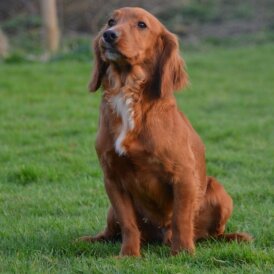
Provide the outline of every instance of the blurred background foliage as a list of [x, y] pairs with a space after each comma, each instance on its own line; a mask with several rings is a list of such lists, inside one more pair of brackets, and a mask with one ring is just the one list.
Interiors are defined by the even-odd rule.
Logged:
[[[274, 0], [246, 0], [242, 1], [234, 0], [165, 0], [135, 1], [115, 0], [109, 1], [87, 0], [57, 0], [57, 6], [59, 26], [61, 33], [61, 46], [59, 52], [50, 58], [54, 60], [69, 59], [89, 60], [91, 56], [90, 49], [90, 41], [106, 21], [110, 12], [114, 9], [125, 6], [137, 6], [145, 8], [159, 18], [169, 29], [180, 37], [183, 48], [196, 49], [214, 45], [229, 46], [234, 46], [253, 43], [263, 43], [267, 41], [274, 41]], [[38, 0], [10, 0], [8, 1], [0, 1], [0, 53], [7, 62], [29, 61], [43, 59], [43, 54], [41, 6]]]

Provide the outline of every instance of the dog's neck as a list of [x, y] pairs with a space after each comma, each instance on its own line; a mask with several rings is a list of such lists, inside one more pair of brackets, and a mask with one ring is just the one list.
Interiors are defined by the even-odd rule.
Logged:
[[119, 67], [114, 64], [110, 64], [107, 71], [106, 76], [103, 82], [104, 92], [104, 97], [107, 99], [111, 97], [119, 94], [123, 95], [126, 99], [130, 97], [136, 104], [140, 100], [143, 94], [143, 90], [145, 86], [146, 80], [146, 74], [143, 68], [140, 65]]
[[[109, 121], [113, 127], [113, 131], [116, 132], [114, 147], [116, 151], [119, 155], [125, 154], [126, 150], [123, 144], [128, 136], [132, 136], [138, 133], [141, 128], [141, 123], [143, 112], [142, 106], [144, 85], [146, 80], [144, 70], [139, 66], [134, 66], [129, 69], [122, 71], [113, 66], [110, 66], [107, 71], [106, 78], [103, 84], [104, 88], [104, 92], [103, 96], [108, 105], [113, 113], [116, 114], [114, 120]], [[118, 119], [118, 125], [117, 122], [117, 117]]]

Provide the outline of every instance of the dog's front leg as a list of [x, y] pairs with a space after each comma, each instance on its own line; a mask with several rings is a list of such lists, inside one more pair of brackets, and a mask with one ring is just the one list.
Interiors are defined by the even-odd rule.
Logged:
[[105, 178], [105, 184], [106, 190], [114, 210], [120, 225], [122, 236], [122, 245], [120, 253], [121, 256], [140, 256], [140, 232], [138, 228], [136, 220], [136, 215], [133, 206], [132, 202], [129, 196], [124, 190], [120, 188], [120, 186], [113, 181]]
[[192, 254], [195, 252], [194, 239], [194, 217], [196, 205], [196, 192], [197, 187], [193, 170], [191, 168], [187, 169], [184, 169], [181, 176], [173, 182], [173, 194], [174, 198], [173, 205], [172, 232], [171, 246], [172, 254], [174, 255], [178, 254], [182, 250], [186, 251]]

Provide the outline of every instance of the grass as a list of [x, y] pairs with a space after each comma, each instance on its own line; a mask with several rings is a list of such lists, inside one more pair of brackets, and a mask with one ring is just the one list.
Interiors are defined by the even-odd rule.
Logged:
[[0, 66], [0, 138], [1, 142], [0, 159], [0, 273], [274, 273], [274, 216], [273, 212], [274, 198], [274, 126], [274, 66], [274, 46], [269, 44], [233, 49], [220, 49], [196, 52], [188, 52], [184, 54], [192, 83], [188, 90], [182, 93], [177, 93], [178, 103], [190, 119], [206, 144], [208, 173], [218, 177], [232, 196], [235, 204], [234, 213], [228, 224], [227, 231], [248, 231], [256, 238], [252, 244], [241, 245], [210, 241], [198, 244], [195, 258], [182, 254], [176, 257], [169, 257], [169, 248], [159, 245], [147, 245], [142, 248], [143, 257], [139, 259], [129, 258], [119, 259], [115, 258], [119, 251], [120, 244], [76, 244], [72, 241], [81, 235], [94, 234], [104, 227], [108, 201], [103, 187], [102, 176], [93, 146], [96, 133], [100, 93], [88, 94], [86, 86], [90, 75], [90, 64], [81, 62], [56, 62], [45, 64], [34, 63], [6, 64]]

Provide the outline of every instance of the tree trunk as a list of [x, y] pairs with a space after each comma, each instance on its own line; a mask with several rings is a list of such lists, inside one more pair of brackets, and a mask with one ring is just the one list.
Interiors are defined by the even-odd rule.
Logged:
[[60, 34], [59, 33], [58, 20], [57, 15], [56, 0], [41, 0], [42, 16], [43, 21], [43, 25], [44, 31], [43, 29], [44, 41], [45, 47], [47, 52], [51, 54], [56, 53], [59, 47]]
[[2, 32], [1, 27], [0, 30], [0, 58], [6, 57], [8, 56], [9, 48], [9, 44], [7, 36]]

